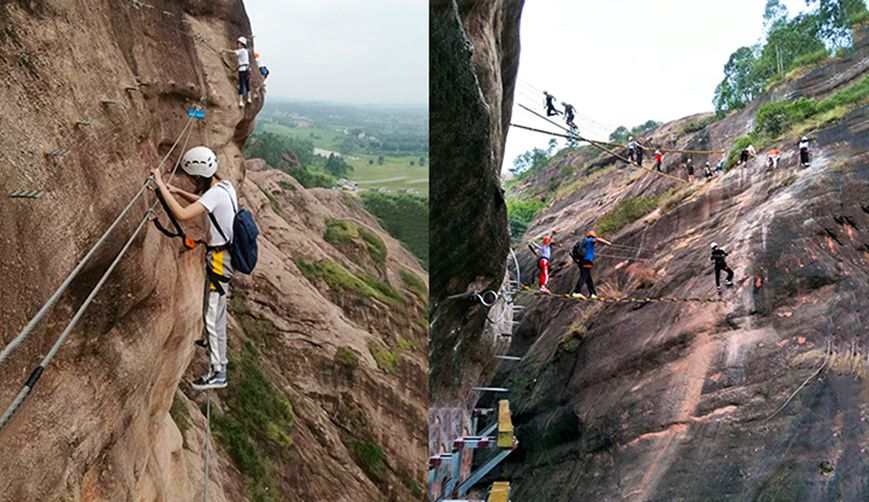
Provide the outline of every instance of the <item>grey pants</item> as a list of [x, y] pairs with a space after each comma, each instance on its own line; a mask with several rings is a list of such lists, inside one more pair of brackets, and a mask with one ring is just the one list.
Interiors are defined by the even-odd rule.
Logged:
[[[203, 308], [203, 316], [205, 333], [208, 341], [209, 359], [213, 372], [225, 371], [228, 363], [227, 354], [226, 312], [227, 308], [227, 294], [229, 290], [229, 281], [221, 282], [224, 293], [220, 293], [206, 274]], [[233, 274], [229, 251], [208, 251], [206, 255], [206, 266], [220, 276], [231, 278]]]

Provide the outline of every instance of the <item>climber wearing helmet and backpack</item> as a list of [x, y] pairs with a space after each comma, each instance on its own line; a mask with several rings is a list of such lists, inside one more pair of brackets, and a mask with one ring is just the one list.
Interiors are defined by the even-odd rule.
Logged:
[[[152, 174], [165, 207], [174, 221], [187, 221], [207, 213], [209, 221], [206, 243], [206, 276], [203, 305], [205, 339], [195, 342], [198, 346], [208, 348], [210, 369], [206, 374], [192, 382], [193, 388], [200, 390], [225, 387], [227, 383], [227, 357], [226, 314], [228, 285], [237, 269], [250, 274], [256, 261], [256, 246], [255, 239], [258, 232], [250, 214], [245, 210], [238, 211], [237, 194], [231, 182], [222, 179], [217, 175], [218, 159], [212, 150], [203, 146], [197, 146], [185, 153], [180, 161], [180, 167], [193, 181], [196, 187], [193, 193], [165, 184], [158, 167], [152, 170]], [[176, 200], [176, 195], [190, 204], [183, 206]]]
[[240, 36], [237, 40], [237, 48], [233, 50], [224, 50], [224, 52], [236, 54], [237, 60], [237, 67], [239, 83], [239, 96], [238, 107], [244, 107], [244, 102], [245, 94], [247, 103], [252, 103], [250, 83], [250, 54], [247, 47], [248, 41], [246, 37]]
[[725, 281], [726, 287], [731, 287], [734, 285], [732, 281], [734, 273], [726, 264], [726, 257], [729, 255], [714, 242], [711, 245], [711, 256], [710, 260], [714, 262], [715, 278], [717, 291], [720, 293], [722, 290], [720, 283], [720, 275], [722, 271], [726, 272], [727, 274]]
[[545, 292], [550, 292], [547, 285], [549, 278], [549, 266], [551, 259], [551, 250], [553, 243], [553, 238], [555, 234], [555, 230], [548, 236], [544, 236], [542, 240], [542, 246], [533, 241], [529, 244], [529, 248], [538, 258], [539, 280], [539, 290]]
[[580, 268], [580, 277], [571, 295], [572, 297], [580, 299], [587, 299], [581, 292], [582, 286], [586, 285], [590, 294], [590, 298], [594, 299], [598, 298], [591, 274], [594, 259], [595, 245], [598, 242], [608, 245], [613, 244], [609, 241], [598, 236], [594, 230], [588, 232], [587, 236], [575, 244], [570, 253], [573, 260]]

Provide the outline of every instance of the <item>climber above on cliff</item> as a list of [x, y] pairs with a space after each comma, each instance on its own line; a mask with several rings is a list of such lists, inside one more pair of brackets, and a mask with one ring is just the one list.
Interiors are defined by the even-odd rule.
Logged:
[[720, 273], [723, 271], [727, 273], [725, 283], [728, 287], [732, 287], [734, 285], [732, 281], [734, 273], [726, 264], [726, 258], [728, 255], [724, 250], [720, 248], [716, 242], [711, 243], [711, 259], [714, 263], [715, 277], [716, 287], [719, 292], [723, 291], [720, 284]]
[[239, 97], [238, 106], [243, 108], [245, 95], [247, 99], [247, 103], [252, 103], [250, 84], [250, 54], [247, 48], [248, 40], [243, 35], [237, 39], [237, 48], [233, 50], [224, 50], [224, 52], [236, 54], [237, 60], [237, 67], [239, 83]]
[[575, 113], [575, 109], [572, 105], [565, 102], [561, 102], [564, 108], [565, 121], [567, 125], [571, 128], [577, 128], [576, 124], [574, 123]]
[[695, 169], [692, 162], [692, 159], [689, 157], [687, 160], [686, 165], [688, 180], [689, 182], [693, 182], [694, 178]]
[[263, 78], [262, 84], [260, 89], [264, 94], [266, 89], [266, 82], [270, 72], [268, 68], [261, 58], [259, 53], [255, 53], [254, 56], [259, 72]]
[[810, 152], [810, 148], [809, 139], [805, 136], [803, 136], [799, 144], [799, 148], [800, 162], [801, 167], [808, 167], [810, 162], [809, 157]]
[[611, 242], [597, 236], [596, 232], [592, 230], [588, 232], [587, 237], [577, 242], [571, 250], [571, 257], [576, 264], [580, 267], [580, 276], [571, 295], [573, 298], [585, 299], [586, 297], [581, 293], [582, 287], [585, 284], [592, 299], [598, 299], [591, 274], [593, 265], [595, 249], [595, 243], [600, 242], [611, 246]]
[[545, 101], [545, 105], [547, 116], [553, 116], [563, 113], [555, 108], [555, 97], [544, 90]]
[[658, 172], [662, 171], [661, 167], [662, 161], [662, 154], [660, 150], [656, 150], [655, 153], [655, 167]]
[[538, 258], [539, 280], [539, 288], [541, 291], [548, 292], [549, 266], [551, 259], [551, 249], [555, 232], [553, 230], [550, 235], [542, 237], [542, 246], [533, 241], [528, 245]]
[[[206, 259], [206, 279], [204, 293], [203, 312], [205, 339], [195, 342], [198, 346], [207, 348], [209, 352], [210, 369], [206, 374], [192, 382], [193, 389], [202, 390], [212, 388], [222, 388], [227, 385], [226, 324], [227, 290], [234, 271], [228, 247], [233, 237], [234, 218], [238, 207], [236, 191], [230, 182], [222, 179], [217, 175], [218, 160], [213, 151], [205, 146], [197, 146], [185, 153], [181, 160], [180, 166], [195, 184], [195, 191], [191, 193], [174, 186], [167, 186], [163, 181], [157, 167], [151, 172], [159, 190], [173, 216], [181, 222], [208, 214], [209, 218]], [[182, 207], [175, 195], [187, 201], [188, 205]]]

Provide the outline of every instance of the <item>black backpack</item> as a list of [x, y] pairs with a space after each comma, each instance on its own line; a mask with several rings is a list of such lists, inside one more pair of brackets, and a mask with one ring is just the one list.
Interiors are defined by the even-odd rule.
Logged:
[[576, 242], [571, 250], [570, 255], [573, 260], [578, 263], [585, 259], [586, 251], [586, 238]]
[[[233, 271], [250, 274], [255, 267], [258, 257], [258, 248], [256, 239], [259, 232], [251, 213], [245, 209], [238, 210], [230, 193], [224, 185], [217, 185], [222, 187], [228, 194], [235, 213], [233, 224], [233, 240], [228, 243], [228, 248], [230, 252]], [[213, 214], [209, 212], [209, 218], [224, 240], [229, 241]]]

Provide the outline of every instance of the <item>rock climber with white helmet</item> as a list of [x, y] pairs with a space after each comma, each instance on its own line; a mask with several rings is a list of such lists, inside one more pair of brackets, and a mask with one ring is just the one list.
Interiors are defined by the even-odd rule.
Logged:
[[723, 291], [720, 284], [720, 275], [722, 271], [726, 272], [727, 276], [725, 280], [726, 287], [731, 287], [734, 285], [732, 281], [734, 274], [733, 270], [728, 267], [726, 263], [726, 257], [729, 255], [714, 241], [711, 245], [711, 256], [710, 260], [714, 262], [715, 277], [716, 287], [719, 292]]
[[[151, 173], [162, 196], [175, 219], [185, 221], [208, 214], [209, 228], [206, 244], [206, 278], [204, 291], [203, 312], [205, 338], [196, 342], [198, 346], [209, 349], [210, 370], [191, 384], [197, 390], [227, 387], [227, 354], [226, 315], [228, 286], [234, 271], [229, 248], [233, 238], [233, 224], [238, 206], [236, 190], [229, 181], [221, 179], [217, 174], [218, 159], [212, 150], [202, 145], [191, 149], [182, 156], [180, 166], [196, 185], [193, 193], [164, 183], [159, 168], [155, 168]], [[189, 202], [185, 207], [180, 204], [175, 195]]]
[[250, 83], [250, 54], [248, 50], [248, 39], [241, 35], [237, 40], [237, 48], [233, 50], [224, 50], [224, 52], [236, 54], [237, 60], [237, 67], [239, 83], [239, 97], [238, 106], [243, 108], [245, 95], [247, 103], [252, 103]]
[[809, 153], [810, 155], [810, 147], [809, 140], [807, 136], [803, 136], [799, 144], [799, 148], [800, 162], [801, 167], [805, 167], [809, 166], [810, 162]]
[[575, 244], [570, 253], [573, 260], [580, 268], [580, 277], [571, 295], [572, 297], [582, 299], [586, 298], [581, 292], [583, 285], [586, 285], [591, 298], [596, 299], [598, 298], [591, 274], [591, 270], [593, 266], [595, 250], [595, 244], [598, 242], [608, 245], [613, 244], [609, 241], [597, 236], [596, 232], [593, 230], [588, 232], [586, 237]]

